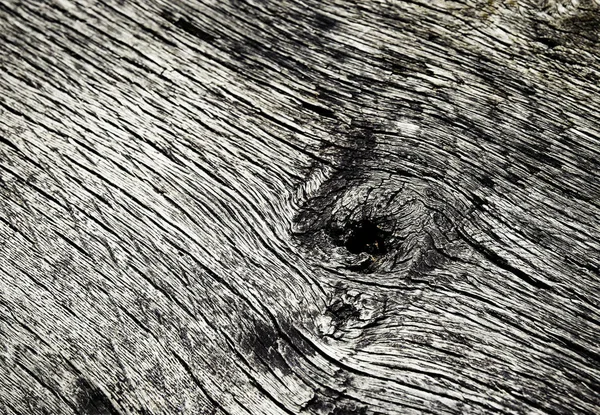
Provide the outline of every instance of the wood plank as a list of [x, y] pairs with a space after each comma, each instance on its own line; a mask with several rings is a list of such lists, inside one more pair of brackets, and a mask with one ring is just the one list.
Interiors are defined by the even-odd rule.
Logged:
[[1, 0], [0, 15], [0, 414], [322, 414], [592, 414], [600, 412], [600, 47], [600, 3], [590, 0], [571, 2], [520, 0], [495, 1], [305, 0], [155, 0], [126, 2], [118, 0]]

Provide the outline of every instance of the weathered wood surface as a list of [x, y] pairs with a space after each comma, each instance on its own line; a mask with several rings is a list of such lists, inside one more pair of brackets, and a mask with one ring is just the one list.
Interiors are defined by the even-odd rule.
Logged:
[[510, 1], [182, 0], [172, 1], [0, 0], [0, 412], [4, 414], [484, 414], [591, 414], [600, 412], [600, 136], [600, 12], [596, 3]]

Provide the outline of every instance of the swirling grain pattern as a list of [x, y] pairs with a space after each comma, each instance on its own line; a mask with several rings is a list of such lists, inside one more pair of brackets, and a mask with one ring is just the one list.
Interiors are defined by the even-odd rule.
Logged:
[[0, 0], [0, 414], [21, 414], [229, 414], [594, 414], [600, 411], [600, 11], [597, 1], [351, 0], [35, 0]]

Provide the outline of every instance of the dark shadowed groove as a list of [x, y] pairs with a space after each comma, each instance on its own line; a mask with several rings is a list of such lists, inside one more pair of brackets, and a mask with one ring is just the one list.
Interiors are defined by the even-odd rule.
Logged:
[[18, 153], [22, 153], [18, 147], [13, 143], [4, 137], [2, 136], [0, 136], [0, 143], [3, 144], [4, 144], [10, 148], [14, 151]]
[[20, 234], [24, 238], [31, 244], [34, 245], [35, 241], [31, 239], [29, 235], [25, 232], [21, 230], [14, 225], [10, 222], [1, 216], [0, 217], [0, 222], [4, 223], [7, 226], [16, 233]]
[[333, 118], [334, 118], [334, 112], [330, 109], [323, 107], [319, 105], [315, 105], [307, 102], [302, 102], [302, 107], [307, 109], [317, 114], [322, 117]]
[[[64, 403], [68, 406], [76, 413], [76, 408], [68, 400], [67, 401], [63, 395], [58, 393], [54, 388], [50, 386], [45, 382], [36, 374], [26, 367], [21, 363], [19, 361], [15, 361], [15, 364], [29, 376], [35, 380], [38, 384], [42, 386], [42, 388], [48, 391], [53, 395], [59, 400]], [[114, 415], [117, 415], [116, 411]]]
[[217, 401], [211, 395], [199, 379], [198, 379], [190, 365], [175, 351], [171, 351], [171, 353], [192, 379], [194, 383], [212, 405], [222, 411], [227, 415], [234, 415], [229, 412]]
[[502, 269], [511, 273], [528, 284], [538, 289], [542, 289], [551, 291], [555, 289], [544, 282], [537, 279], [517, 268], [509, 264], [507, 260], [501, 257], [490, 249], [477, 242], [460, 231], [459, 232], [467, 244], [477, 252], [484, 256], [488, 261]]
[[120, 415], [124, 413], [117, 408], [106, 394], [96, 386], [91, 385], [90, 382], [83, 378], [78, 381], [78, 386], [80, 387], [79, 402], [79, 414], [84, 415]]
[[207, 43], [211, 43], [215, 40], [214, 36], [204, 31], [197, 26], [192, 23], [184, 17], [179, 17], [173, 24], [187, 33]]
[[433, 392], [425, 388], [419, 386], [413, 385], [394, 379], [389, 379], [385, 377], [372, 374], [362, 370], [354, 368], [344, 363], [333, 358], [323, 351], [311, 340], [299, 330], [297, 331], [301, 337], [302, 336], [303, 340], [310, 344], [312, 349], [326, 360], [335, 366], [339, 367], [348, 372], [359, 376], [370, 377], [387, 382], [395, 383], [401, 386], [409, 388], [432, 395], [438, 395], [451, 400], [455, 401], [457, 398], [451, 396], [444, 393], [439, 393]]

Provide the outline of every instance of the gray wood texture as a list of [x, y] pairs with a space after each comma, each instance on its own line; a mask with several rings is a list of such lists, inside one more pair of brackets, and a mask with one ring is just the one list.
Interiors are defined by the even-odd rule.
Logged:
[[597, 2], [332, 0], [101, 0], [0, 0], [0, 413], [69, 415], [162, 414], [243, 415], [278, 414], [358, 415], [381, 414], [600, 414], [600, 11]]

